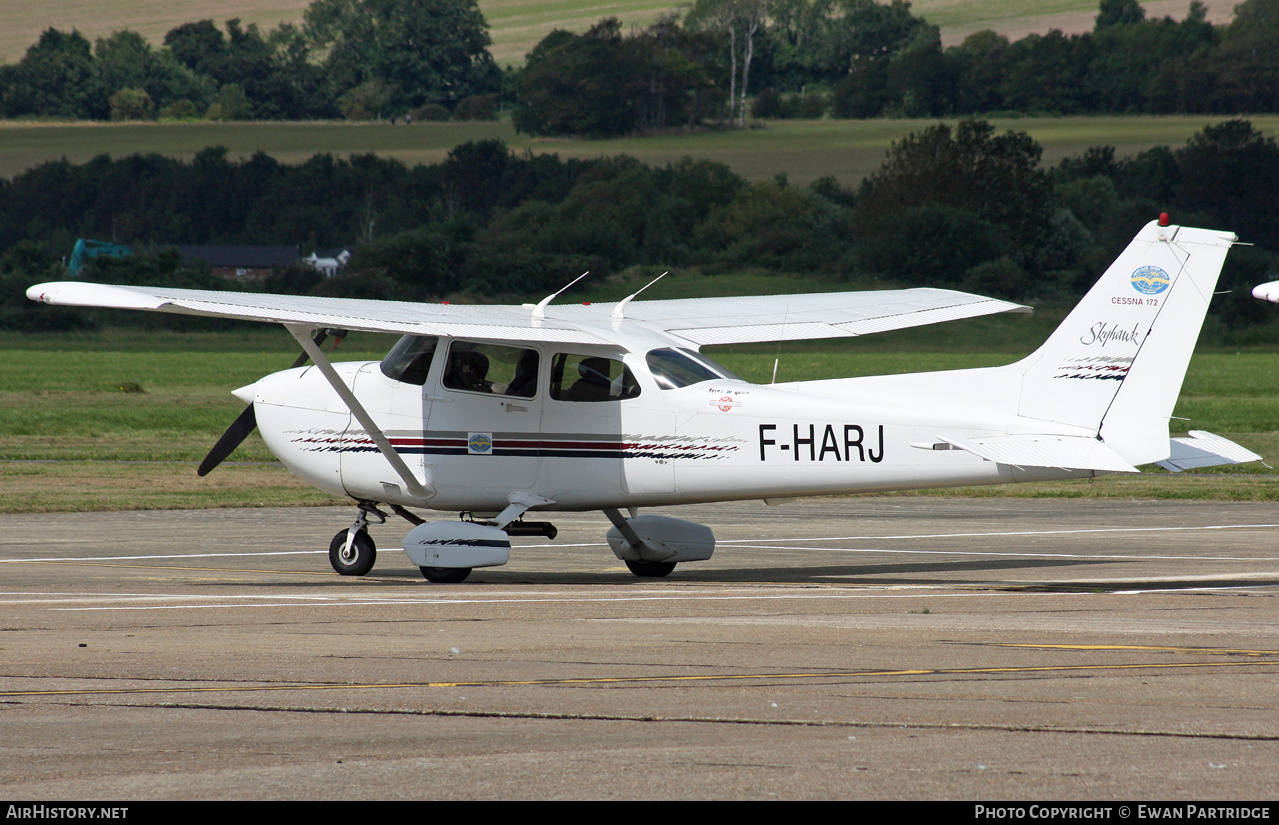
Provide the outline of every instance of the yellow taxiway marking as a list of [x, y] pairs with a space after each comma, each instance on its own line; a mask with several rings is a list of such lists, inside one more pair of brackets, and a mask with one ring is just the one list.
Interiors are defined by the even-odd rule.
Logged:
[[[1025, 674], [1233, 667], [1276, 664], [1271, 661], [1247, 661], [1243, 662], [1199, 662], [1185, 663], [1021, 666], [976, 668], [879, 670], [842, 670], [819, 672], [639, 676], [629, 677], [592, 677], [521, 680], [480, 680], [396, 683], [243, 685], [216, 687], [133, 688], [12, 691], [0, 692], [0, 698], [51, 696], [114, 695], [174, 693], [206, 693], [354, 690], [419, 688], [576, 686], [591, 685], [643, 684], [659, 682], [678, 683], [728, 681], [851, 678], [876, 678], [914, 676], [943, 676], [997, 674]], [[1228, 653], [1216, 650], [1167, 648], [1197, 653]], [[1166, 648], [1117, 648], [1114, 649], [1141, 649], [1162, 650]], [[1276, 654], [1275, 650], [1255, 652]]]

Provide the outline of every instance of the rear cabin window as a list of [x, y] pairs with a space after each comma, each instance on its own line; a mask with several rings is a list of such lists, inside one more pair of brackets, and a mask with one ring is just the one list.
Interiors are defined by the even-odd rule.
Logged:
[[393, 347], [380, 364], [382, 373], [393, 380], [420, 386], [425, 384], [439, 339], [432, 336], [422, 336], [404, 335]]
[[650, 351], [646, 356], [646, 362], [657, 384], [663, 389], [677, 389], [706, 381], [727, 379], [740, 380], [736, 375], [707, 358], [695, 352], [685, 349], [664, 348]]
[[599, 402], [616, 401], [638, 397], [641, 389], [629, 368], [621, 361], [604, 357], [559, 353], [553, 357], [550, 394], [553, 399], [572, 402]]
[[532, 399], [536, 392], [539, 358], [538, 351], [502, 345], [460, 341], [455, 341], [450, 348], [443, 380], [444, 387], [454, 390]]

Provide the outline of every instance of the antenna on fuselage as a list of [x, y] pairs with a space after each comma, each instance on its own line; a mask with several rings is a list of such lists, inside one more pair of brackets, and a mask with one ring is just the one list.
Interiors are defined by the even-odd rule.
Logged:
[[545, 309], [553, 299], [585, 277], [589, 274], [588, 270], [561, 289], [545, 298], [534, 307], [532, 311], [531, 316], [536, 319], [545, 319]]
[[621, 301], [617, 305], [610, 316], [617, 319], [624, 319], [624, 311], [626, 306], [638, 295], [664, 277], [669, 274], [669, 271], [663, 273], [643, 287]]

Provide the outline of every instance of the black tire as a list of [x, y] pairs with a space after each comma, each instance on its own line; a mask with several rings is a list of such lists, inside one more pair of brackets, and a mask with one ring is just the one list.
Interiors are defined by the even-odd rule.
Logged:
[[334, 570], [342, 576], [363, 576], [373, 568], [376, 560], [376, 550], [374, 542], [364, 529], [357, 532], [352, 547], [354, 557], [348, 561], [342, 558], [342, 552], [346, 546], [348, 531], [342, 530], [336, 534], [331, 542], [329, 550], [329, 560]]
[[625, 562], [627, 566], [634, 575], [641, 577], [645, 577], [660, 578], [668, 575], [676, 568], [676, 563], [666, 562], [634, 561], [629, 560]]
[[421, 566], [419, 568], [424, 578], [433, 583], [449, 584], [463, 582], [470, 574], [473, 568], [452, 568], [430, 567]]

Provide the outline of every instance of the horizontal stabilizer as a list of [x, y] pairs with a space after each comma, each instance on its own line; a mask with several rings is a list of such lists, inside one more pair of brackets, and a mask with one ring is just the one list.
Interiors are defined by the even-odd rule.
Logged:
[[1156, 463], [1160, 466], [1173, 472], [1179, 472], [1189, 469], [1259, 461], [1262, 457], [1234, 442], [1206, 431], [1190, 431], [1187, 437], [1170, 438], [1170, 447], [1171, 453], [1168, 459]]
[[990, 461], [1023, 468], [1034, 467], [1115, 472], [1140, 472], [1096, 438], [1080, 436], [1019, 434], [974, 438], [939, 437], [954, 448], [967, 451]]

